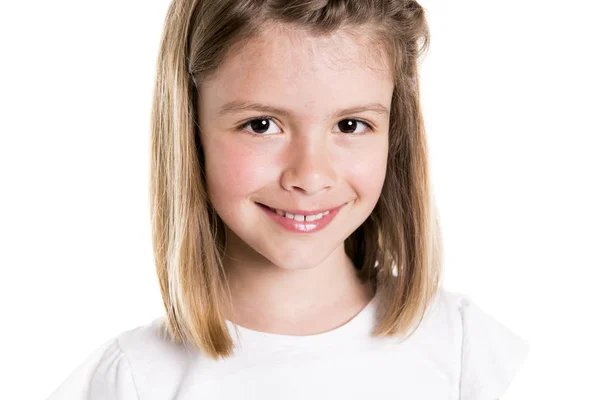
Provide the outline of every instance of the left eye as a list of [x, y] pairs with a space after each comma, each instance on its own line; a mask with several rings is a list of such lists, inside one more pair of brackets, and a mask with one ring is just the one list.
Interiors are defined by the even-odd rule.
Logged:
[[355, 132], [357, 125], [364, 125], [367, 129], [368, 130], [372, 130], [372, 127], [367, 123], [359, 120], [353, 119], [345, 119], [336, 125], [338, 125], [343, 129], [344, 129], [343, 133], [354, 134], [362, 134], [366, 132]]

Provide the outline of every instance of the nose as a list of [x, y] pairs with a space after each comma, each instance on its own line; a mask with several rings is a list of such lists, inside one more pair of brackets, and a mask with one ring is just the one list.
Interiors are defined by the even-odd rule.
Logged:
[[287, 155], [286, 166], [281, 176], [281, 186], [286, 190], [290, 192], [297, 192], [307, 195], [312, 195], [324, 190], [328, 190], [332, 188], [336, 179], [336, 175], [330, 152], [330, 144], [326, 136], [308, 135], [294, 138], [290, 143]]

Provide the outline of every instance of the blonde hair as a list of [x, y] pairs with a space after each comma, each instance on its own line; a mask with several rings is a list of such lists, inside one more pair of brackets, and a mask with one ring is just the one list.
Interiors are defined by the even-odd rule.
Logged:
[[360, 279], [376, 288], [385, 312], [373, 332], [374, 336], [403, 336], [417, 319], [421, 322], [428, 305], [438, 291], [442, 252], [436, 207], [430, 189], [426, 140], [419, 96], [418, 61], [429, 45], [429, 36], [424, 9], [414, 0], [174, 0], [167, 13], [158, 61], [151, 122], [151, 175], [150, 190], [153, 246], [156, 268], [166, 315], [164, 328], [174, 342], [199, 349], [212, 359], [233, 355], [233, 345], [221, 306], [221, 299], [230, 294], [222, 262], [225, 236], [223, 222], [212, 207], [207, 195], [203, 152], [199, 142], [199, 125], [197, 119], [198, 85], [218, 69], [232, 46], [257, 36], [266, 22], [278, 22], [290, 27], [307, 30], [316, 35], [326, 35], [343, 28], [367, 28], [374, 36], [374, 43], [389, 55], [395, 82], [390, 119], [388, 167], [381, 195], [371, 215], [345, 242], [345, 249], [357, 268]]

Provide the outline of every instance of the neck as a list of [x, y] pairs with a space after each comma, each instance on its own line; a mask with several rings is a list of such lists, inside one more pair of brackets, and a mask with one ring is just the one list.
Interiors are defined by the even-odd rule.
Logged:
[[302, 335], [314, 334], [328, 331], [344, 324], [364, 308], [374, 295], [369, 284], [360, 281], [353, 263], [345, 252], [343, 244], [318, 266], [305, 269], [288, 269], [274, 265], [266, 260], [255, 260], [229, 256], [225, 258], [225, 267], [231, 292], [233, 309], [231, 313], [226, 312], [227, 319], [241, 326], [259, 331], [283, 334]]

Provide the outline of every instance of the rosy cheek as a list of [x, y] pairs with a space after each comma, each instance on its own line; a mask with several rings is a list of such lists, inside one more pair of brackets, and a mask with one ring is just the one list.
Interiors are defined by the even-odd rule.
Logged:
[[211, 142], [207, 151], [207, 172], [211, 197], [216, 201], [227, 202], [246, 197], [262, 187], [267, 185], [269, 178], [268, 174], [270, 162], [268, 154], [246, 145], [242, 143], [225, 140]]
[[385, 177], [387, 157], [387, 143], [365, 143], [366, 145], [358, 151], [353, 151], [344, 158], [344, 178], [358, 193], [359, 197], [366, 198], [377, 197], [382, 187]]

